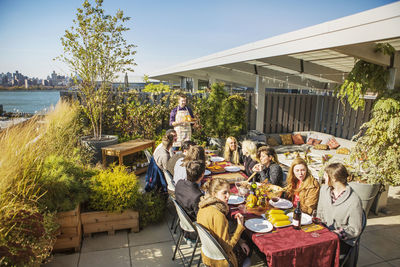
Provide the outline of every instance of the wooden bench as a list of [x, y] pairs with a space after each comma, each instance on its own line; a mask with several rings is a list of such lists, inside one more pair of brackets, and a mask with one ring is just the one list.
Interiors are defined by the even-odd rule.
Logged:
[[[107, 163], [106, 157], [111, 156], [118, 157], [119, 163], [119, 165], [123, 165], [123, 157], [129, 155], [139, 152], [151, 147], [154, 153], [155, 147], [155, 140], [137, 139], [105, 147], [102, 148], [102, 154], [103, 166], [106, 167]], [[146, 171], [147, 168], [143, 168], [135, 172], [136, 174], [140, 174]]]

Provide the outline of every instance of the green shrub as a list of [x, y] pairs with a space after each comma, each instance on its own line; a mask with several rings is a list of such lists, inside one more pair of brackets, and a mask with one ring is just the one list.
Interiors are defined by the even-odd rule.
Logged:
[[112, 169], [103, 170], [91, 178], [89, 182], [90, 193], [89, 200], [89, 208], [94, 210], [103, 211], [108, 211], [112, 212], [117, 211], [121, 211], [135, 207], [139, 198], [140, 194], [138, 190], [139, 188], [137, 178], [135, 174], [127, 172], [124, 166], [112, 166]]
[[152, 223], [159, 222], [163, 218], [166, 206], [166, 201], [165, 196], [159, 193], [155, 192], [149, 192], [141, 195], [135, 209], [139, 211], [140, 227], [144, 227]]
[[7, 197], [1, 199], [0, 222], [0, 266], [40, 266], [43, 262], [50, 254], [54, 243], [57, 226], [54, 221], [54, 214], [50, 213], [41, 213], [34, 203], [26, 204]]
[[50, 211], [59, 211], [57, 212], [72, 210], [80, 203], [82, 203], [88, 199], [87, 189], [84, 184], [84, 181], [96, 173], [92, 170], [88, 170], [72, 161], [62, 156], [54, 156], [54, 155], [46, 158], [43, 165], [42, 174], [38, 182], [41, 191], [43, 195], [39, 200], [39, 204], [44, 208], [46, 208]]

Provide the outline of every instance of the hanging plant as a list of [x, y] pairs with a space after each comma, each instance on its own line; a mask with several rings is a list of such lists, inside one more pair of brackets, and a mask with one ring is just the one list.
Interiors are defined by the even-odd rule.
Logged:
[[[365, 103], [364, 97], [367, 92], [377, 93], [378, 99], [387, 89], [387, 83], [389, 75], [389, 71], [387, 67], [382, 66], [362, 60], [357, 60], [354, 66], [341, 86], [336, 89], [335, 93], [341, 100], [343, 104], [345, 97], [352, 108], [356, 111], [359, 108], [364, 109]], [[388, 43], [376, 44], [375, 52], [391, 56], [395, 54], [395, 49]]]

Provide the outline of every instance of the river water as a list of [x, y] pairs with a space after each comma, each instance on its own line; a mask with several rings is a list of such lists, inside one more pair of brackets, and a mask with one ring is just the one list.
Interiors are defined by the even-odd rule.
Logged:
[[0, 105], [3, 105], [3, 110], [6, 112], [20, 112], [29, 113], [46, 112], [52, 105], [55, 106], [59, 100], [60, 96], [59, 91], [54, 90], [38, 91], [13, 90], [9, 91], [0, 91]]

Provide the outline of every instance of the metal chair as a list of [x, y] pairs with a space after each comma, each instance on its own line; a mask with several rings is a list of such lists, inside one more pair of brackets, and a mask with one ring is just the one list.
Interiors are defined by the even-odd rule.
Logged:
[[360, 240], [362, 234], [366, 226], [367, 218], [365, 211], [363, 209], [362, 222], [362, 228], [361, 232], [357, 238], [356, 239], [354, 246], [352, 246], [346, 254], [344, 254], [340, 255], [340, 267], [343, 267], [348, 261], [350, 259], [353, 257], [354, 257], [353, 264], [353, 266], [357, 266], [359, 252]]
[[146, 150], [145, 148], [144, 153], [148, 161], [149, 163], [150, 161], [152, 156], [149, 150], [147, 148]]
[[[196, 232], [196, 230], [193, 224], [193, 223], [187, 214], [183, 209], [176, 201], [177, 200], [173, 199], [172, 200], [175, 206], [179, 219], [179, 223], [181, 230], [175, 249], [172, 259], [173, 260], [175, 260], [176, 253], [178, 250], [182, 240], [184, 232]], [[190, 267], [192, 263], [197, 246], [199, 242], [199, 237], [197, 236], [195, 244], [188, 266]], [[183, 253], [180, 251], [181, 254], [184, 259]], [[185, 261], [184, 264], [185, 266]]]
[[170, 171], [164, 170], [163, 169], [164, 175], [164, 176], [166, 180], [168, 186], [167, 188], [169, 193], [174, 193], [175, 191], [175, 186], [172, 181], [173, 180], [172, 175], [168, 172]]
[[[227, 254], [222, 247], [215, 238], [211, 235], [209, 231], [200, 225], [196, 222], [192, 223], [194, 224], [197, 230], [198, 236], [200, 237], [201, 243], [201, 250], [205, 256], [206, 255], [209, 258], [215, 260], [226, 260], [228, 263], [230, 267], [233, 267], [233, 264], [231, 263]], [[200, 257], [198, 264], [199, 267], [200, 265], [201, 259]]]

